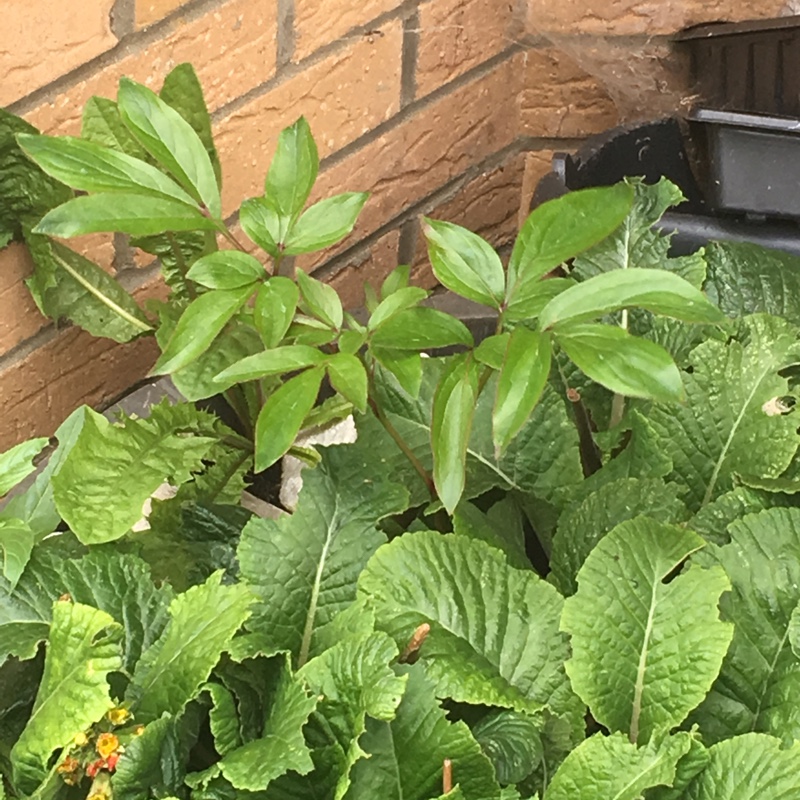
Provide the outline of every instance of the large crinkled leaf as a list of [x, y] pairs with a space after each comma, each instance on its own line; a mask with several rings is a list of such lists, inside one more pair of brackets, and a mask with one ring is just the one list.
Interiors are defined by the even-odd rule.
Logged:
[[504, 785], [518, 783], [528, 777], [539, 764], [543, 754], [541, 735], [544, 721], [540, 716], [538, 718], [512, 711], [500, 711], [489, 714], [473, 727], [473, 734], [484, 752], [492, 762], [499, 782]]
[[631, 267], [640, 268], [663, 269], [673, 272], [684, 278], [698, 288], [704, 283], [706, 268], [702, 252], [678, 258], [669, 258], [670, 236], [665, 236], [653, 227], [667, 209], [682, 202], [684, 198], [679, 188], [663, 177], [656, 185], [647, 185], [641, 180], [631, 180], [635, 192], [633, 208], [624, 222], [614, 233], [590, 250], [576, 257], [573, 263], [573, 272], [583, 280], [609, 271]]
[[151, 409], [151, 415], [146, 419], [127, 418], [119, 425], [112, 425], [102, 415], [89, 411], [77, 441], [53, 481], [55, 500], [59, 512], [79, 539], [87, 545], [108, 542], [122, 537], [141, 517], [144, 503], [165, 480], [176, 486], [190, 479], [192, 471], [201, 469], [203, 458], [215, 440], [215, 418], [186, 405], [170, 406], [164, 403]]
[[675, 777], [671, 786], [661, 786], [650, 790], [645, 794], [646, 800], [683, 800], [687, 788], [697, 775], [702, 772], [709, 763], [710, 757], [706, 748], [702, 743], [696, 731], [692, 731], [692, 736], [689, 750], [682, 756], [677, 765]]
[[652, 742], [639, 748], [620, 733], [607, 736], [597, 734], [584, 742], [567, 757], [556, 773], [544, 796], [544, 800], [624, 800], [640, 800], [645, 790], [655, 786], [671, 785], [675, 778], [677, 764], [691, 746], [691, 738], [687, 733], [668, 738], [659, 744]]
[[791, 748], [781, 749], [781, 740], [764, 734], [751, 733], [720, 742], [709, 749], [709, 764], [692, 782], [680, 800], [795, 800], [800, 794], [800, 743], [795, 743]]
[[[130, 238], [130, 245], [157, 257], [161, 267], [161, 272], [165, 282], [171, 289], [169, 305], [165, 304], [157, 306], [159, 315], [163, 316], [176, 311], [175, 322], [184, 304], [191, 298], [186, 277], [187, 266], [192, 264], [198, 257], [218, 250], [214, 232], [204, 231], [185, 231], [180, 232], [134, 237]], [[163, 349], [164, 344], [159, 342]]]
[[304, 483], [295, 512], [278, 520], [254, 519], [244, 529], [238, 553], [243, 577], [259, 599], [248, 627], [263, 634], [274, 652], [287, 649], [301, 666], [317, 650], [316, 635], [356, 598], [356, 579], [369, 558], [387, 537], [375, 527], [378, 520], [407, 508], [408, 494], [402, 486], [380, 480], [380, 473], [366, 471], [351, 447], [332, 447], [326, 451], [319, 467], [304, 472]]
[[[481, 393], [474, 413], [472, 431], [467, 450], [465, 500], [475, 497], [495, 487], [529, 492], [560, 506], [572, 487], [581, 481], [582, 475], [577, 432], [562, 399], [548, 385], [528, 421], [500, 458], [496, 458], [492, 435], [492, 415], [497, 379], [491, 378]], [[434, 392], [444, 366], [443, 359], [424, 359], [424, 375], [418, 398], [412, 398], [390, 377], [384, 374], [378, 389], [379, 400], [391, 423], [426, 469], [432, 469], [431, 444], [431, 415]], [[376, 421], [368, 416], [358, 421], [359, 440], [355, 445], [364, 461], [411, 489], [412, 504], [420, 504], [430, 497], [426, 488], [408, 460]]]
[[705, 696], [716, 677], [733, 634], [733, 626], [719, 619], [718, 603], [721, 594], [731, 587], [721, 567], [704, 569], [696, 565], [665, 583], [688, 556], [705, 545], [703, 540], [691, 531], [641, 517], [624, 523], [605, 536], [589, 556], [578, 574], [578, 592], [566, 600], [560, 627], [571, 634], [572, 657], [565, 665], [574, 690], [589, 706], [595, 719], [612, 731], [624, 731], [633, 742], [642, 743], [679, 725]]
[[800, 740], [800, 663], [792, 651], [789, 633], [793, 613], [800, 599], [800, 509], [774, 508], [739, 519], [729, 526], [731, 543], [723, 547], [711, 547], [694, 558], [702, 564], [718, 564], [724, 568], [732, 583], [732, 591], [721, 600], [722, 617], [734, 624], [733, 639], [719, 676], [706, 699], [691, 717], [699, 726], [705, 742], [712, 743], [740, 734], [754, 731], [771, 734], [785, 741]]
[[244, 585], [225, 586], [221, 584], [222, 572], [213, 574], [204, 584], [192, 588], [174, 598], [169, 607], [170, 620], [162, 636], [144, 652], [137, 666], [127, 692], [127, 699], [133, 703], [137, 720], [143, 722], [156, 719], [164, 713], [179, 714], [183, 708], [200, 690], [216, 663], [248, 616], [253, 596]]
[[547, 705], [566, 682], [563, 665], [568, 653], [566, 637], [557, 630], [564, 600], [553, 588], [532, 572], [510, 568], [504, 555], [483, 542], [456, 535], [445, 536], [429, 531], [409, 533], [384, 546], [374, 555], [359, 578], [359, 594], [375, 608], [377, 627], [388, 631], [402, 649], [407, 645], [417, 627], [426, 622], [432, 627], [419, 655], [436, 687], [437, 695], [463, 702], [510, 708], [524, 712], [537, 712]]
[[11, 751], [15, 785], [25, 793], [31, 792], [47, 775], [49, 761], [53, 751], [64, 747], [78, 734], [100, 719], [113, 705], [109, 695], [107, 675], [121, 667], [120, 649], [121, 627], [106, 612], [69, 601], [57, 601], [54, 605], [44, 672], [31, 716], [23, 733]]
[[366, 729], [366, 718], [387, 722], [393, 719], [406, 687], [407, 676], [395, 674], [389, 664], [397, 659], [398, 651], [394, 643], [385, 633], [373, 632], [368, 634], [346, 638], [310, 661], [298, 673], [298, 678], [305, 681], [321, 698], [317, 707], [317, 714], [322, 718], [330, 741], [326, 748], [328, 762], [333, 757], [335, 785], [332, 789], [334, 800], [342, 800], [350, 784], [350, 773], [355, 763], [368, 755], [358, 741]]
[[800, 259], [795, 255], [745, 242], [717, 242], [709, 244], [706, 250], [708, 278], [705, 288], [709, 296], [728, 317], [737, 318], [760, 312], [782, 317], [793, 324], [800, 324]]
[[151, 331], [152, 327], [133, 297], [110, 275], [96, 264], [69, 248], [46, 237], [31, 233], [26, 235], [26, 241], [35, 264], [35, 270], [26, 283], [41, 312], [56, 321], [66, 319], [95, 336], [126, 342]]
[[679, 522], [686, 518], [686, 508], [678, 497], [681, 487], [674, 484], [667, 484], [659, 478], [647, 479], [623, 478], [606, 484], [577, 504], [567, 509], [560, 517], [550, 556], [550, 574], [547, 579], [565, 596], [574, 594], [577, 589], [576, 577], [583, 563], [599, 541], [610, 531], [621, 523], [641, 515], [646, 515], [663, 522]]
[[763, 407], [770, 401], [789, 394], [788, 380], [778, 374], [779, 370], [797, 362], [800, 356], [796, 330], [779, 318], [757, 315], [744, 319], [744, 341], [708, 341], [696, 348], [690, 356], [690, 369], [683, 377], [688, 402], [682, 406], [654, 406], [649, 412], [649, 422], [657, 430], [663, 450], [673, 461], [672, 478], [687, 488], [686, 503], [695, 511], [732, 488], [735, 474], [776, 478], [788, 467], [800, 443], [796, 422], [791, 415], [772, 415]]
[[94, 551], [80, 558], [64, 558], [62, 554], [37, 547], [14, 592], [8, 592], [8, 586], [0, 584], [0, 664], [9, 654], [31, 659], [40, 642], [47, 638], [54, 600], [67, 594], [74, 602], [101, 609], [123, 627], [123, 669], [132, 672], [142, 652], [159, 637], [167, 622], [167, 609], [173, 594], [169, 585], [155, 587], [147, 565], [135, 557], [106, 551]]
[[240, 747], [242, 743], [238, 713], [235, 696], [227, 687], [220, 683], [210, 682], [203, 688], [209, 695], [212, 705], [209, 711], [209, 724], [214, 740], [214, 747], [218, 754], [223, 757]]
[[428, 800], [441, 791], [444, 759], [451, 759], [453, 780], [462, 789], [464, 800], [488, 800], [500, 797], [500, 789], [490, 761], [481, 751], [481, 747], [464, 722], [450, 722], [436, 700], [434, 685], [428, 680], [422, 667], [418, 665], [403, 669], [400, 673], [408, 675], [408, 684], [394, 719], [388, 722], [368, 719], [365, 732], [359, 744], [370, 756], [355, 763], [352, 774], [352, 783], [345, 800]]
[[304, 775], [314, 768], [303, 734], [303, 728], [317, 704], [317, 698], [309, 695], [304, 685], [292, 675], [289, 665], [285, 664], [280, 676], [273, 701], [260, 737], [226, 753], [219, 764], [222, 775], [237, 789], [251, 791], [265, 791], [272, 781], [289, 771]]
[[505, 553], [511, 566], [520, 569], [531, 569], [531, 563], [526, 553], [523, 511], [511, 496], [507, 496], [502, 500], [496, 503], [485, 513], [475, 505], [466, 501], [459, 504], [453, 517], [453, 528], [455, 534], [481, 540]]

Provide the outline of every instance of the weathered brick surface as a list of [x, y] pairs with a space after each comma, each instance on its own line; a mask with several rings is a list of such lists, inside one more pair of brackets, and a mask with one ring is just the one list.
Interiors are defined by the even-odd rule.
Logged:
[[11, 103], [108, 50], [118, 42], [111, 31], [109, 16], [114, 0], [82, 0], [76, 3], [47, 0], [11, 0], [2, 4], [2, 24], [0, 30], [0, 107]]
[[378, 289], [387, 275], [398, 265], [398, 248], [400, 236], [399, 231], [395, 230], [385, 235], [372, 244], [356, 252], [350, 262], [330, 279], [331, 285], [335, 287], [339, 293], [345, 308], [354, 309], [364, 305], [364, 284], [368, 282]]
[[433, 0], [422, 5], [419, 10], [419, 29], [417, 75], [416, 80], [418, 97], [422, 97], [459, 76], [473, 67], [487, 60], [512, 44], [511, 29], [514, 6], [512, 0]]
[[47, 320], [40, 314], [24, 282], [34, 268], [26, 247], [20, 244], [13, 244], [0, 251], [0, 354], [4, 354], [39, 331], [47, 324]]
[[[403, 0], [361, 0], [357, 2], [343, 2], [339, 0], [295, 0], [295, 50], [292, 59], [299, 61], [325, 45], [338, 40], [352, 29], [366, 24], [377, 17], [397, 7]], [[381, 34], [371, 34], [373, 38]]]
[[59, 94], [53, 101], [44, 104], [26, 115], [27, 119], [45, 132], [74, 134], [79, 131], [82, 109], [88, 99], [95, 94], [115, 98], [120, 77], [126, 76], [158, 89], [167, 73], [178, 64], [188, 61], [194, 64], [203, 87], [209, 109], [214, 110], [261, 84], [273, 76], [275, 69], [276, 3], [263, 0], [231, 0], [199, 18], [188, 22], [176, 19], [171, 27], [171, 32], [163, 39], [125, 57], [84, 81]]
[[304, 114], [308, 120], [322, 158], [348, 144], [389, 118], [400, 109], [400, 57], [402, 45], [402, 28], [399, 20], [383, 27], [381, 36], [354, 39], [348, 46], [276, 87], [219, 122], [217, 126], [216, 141], [224, 169], [223, 204], [228, 213], [234, 210], [244, 198], [263, 192], [263, 182], [272, 157], [280, 130]]
[[602, 83], [584, 71], [570, 58], [555, 48], [543, 50], [530, 50], [525, 53], [522, 89], [519, 96], [521, 132], [534, 137], [579, 137], [602, 131], [618, 123], [618, 114], [614, 103]]
[[792, 0], [557, 0], [529, 0], [528, 30], [532, 33], [615, 35], [631, 35], [636, 34], [657, 35], [670, 34], [689, 26], [718, 21], [735, 21], [773, 17], [792, 12]]
[[162, 19], [183, 5], [188, 0], [137, 0], [135, 8], [135, 23], [137, 28], [146, 27]]
[[521, 195], [517, 223], [517, 229], [521, 228], [530, 213], [530, 205], [537, 186], [540, 180], [551, 171], [554, 151], [546, 149], [539, 151], [525, 153], [524, 172], [521, 189]]

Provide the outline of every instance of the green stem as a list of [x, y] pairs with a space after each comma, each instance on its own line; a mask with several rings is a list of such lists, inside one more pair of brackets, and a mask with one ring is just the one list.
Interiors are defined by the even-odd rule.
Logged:
[[234, 245], [234, 247], [242, 252], [248, 252], [244, 246], [238, 240], [223, 221], [218, 221], [218, 228], [225, 238]]

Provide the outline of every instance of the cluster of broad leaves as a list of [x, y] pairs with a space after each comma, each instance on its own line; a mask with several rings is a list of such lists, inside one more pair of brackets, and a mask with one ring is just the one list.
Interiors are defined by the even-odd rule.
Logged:
[[[715, 245], [691, 258], [669, 259], [667, 242], [650, 225], [677, 196], [672, 187], [635, 185], [636, 200], [621, 229], [574, 261], [577, 281], [644, 262], [653, 270], [680, 272], [718, 301], [729, 321], [711, 329], [637, 312], [628, 324], [674, 356], [686, 398], [682, 405], [629, 399], [621, 424], [606, 430], [612, 392], [559, 362], [543, 382], [540, 402], [507, 448], [498, 453], [493, 433], [497, 376], [490, 377], [473, 410], [462, 499], [444, 524], [419, 472], [374, 415], [360, 415], [356, 443], [323, 448], [316, 468], [307, 468], [297, 509], [275, 520], [253, 516], [239, 505], [249, 453], [243, 446], [234, 461], [221, 442], [237, 437], [213, 417], [184, 405], [155, 407], [150, 417], [113, 423], [84, 408], [62, 424], [46, 467], [4, 507], [0, 521], [0, 764], [6, 797], [82, 798], [98, 789], [87, 776], [77, 788], [65, 785], [58, 770], [76, 738], [122, 704], [133, 716], [117, 733], [125, 748], [103, 786], [118, 800], [174, 797], [189, 800], [257, 800], [391, 798], [407, 800], [598, 800], [783, 800], [800, 794], [800, 437], [792, 410], [799, 350], [800, 305], [785, 289], [794, 260], [745, 245]], [[430, 467], [437, 388], [458, 357], [424, 358], [417, 392], [409, 392], [390, 370], [376, 371], [381, 407], [418, 462]], [[0, 456], [0, 493], [27, 477], [47, 441], [34, 439]], [[173, 499], [153, 502], [147, 531], [136, 526], [144, 501], [164, 479], [180, 488]], [[592, 422], [595, 469], [589, 468], [580, 416]]]

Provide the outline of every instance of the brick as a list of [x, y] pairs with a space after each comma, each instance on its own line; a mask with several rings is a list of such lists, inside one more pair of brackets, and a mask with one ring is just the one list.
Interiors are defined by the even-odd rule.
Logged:
[[539, 151], [525, 153], [524, 172], [521, 189], [519, 213], [517, 223], [517, 229], [521, 228], [530, 213], [530, 207], [537, 186], [543, 177], [552, 171], [553, 150], [546, 149]]
[[434, 0], [421, 6], [419, 12], [419, 36], [416, 80], [417, 96], [422, 97], [497, 54], [514, 42], [510, 36], [514, 7], [512, 0]]
[[308, 120], [322, 158], [352, 142], [399, 111], [400, 95], [400, 60], [402, 44], [402, 29], [400, 21], [385, 25], [381, 37], [355, 39], [346, 47], [289, 79], [219, 122], [217, 126], [216, 140], [224, 170], [223, 189], [223, 206], [229, 214], [245, 197], [263, 193], [263, 182], [272, 157], [280, 130], [304, 114]]
[[602, 131], [617, 124], [619, 117], [615, 105], [604, 86], [595, 78], [585, 72], [570, 58], [554, 48], [543, 50], [530, 50], [525, 53], [523, 87], [519, 97], [521, 132], [534, 137], [580, 137]]
[[172, 21], [164, 38], [124, 57], [82, 82], [71, 87], [24, 116], [46, 133], [75, 134], [80, 130], [80, 120], [83, 107], [92, 95], [115, 97], [120, 77], [127, 76], [157, 90], [168, 72], [178, 64], [189, 61], [194, 64], [204, 89], [207, 104], [212, 111], [260, 85], [272, 77], [275, 71], [276, 3], [271, 0], [232, 0], [196, 19], [187, 20], [180, 17]]
[[45, 327], [47, 320], [39, 312], [24, 282], [33, 270], [33, 264], [25, 245], [15, 243], [0, 251], [0, 354], [4, 354]]
[[164, 18], [188, 1], [186, 0], [137, 0], [135, 8], [135, 24], [137, 28], [145, 27]]
[[374, 19], [400, 5], [402, 0], [362, 0], [356, 3], [348, 3], [341, 0], [295, 0], [294, 28], [295, 32], [295, 47], [293, 59], [299, 61], [325, 45], [338, 40], [354, 28], [365, 25]]
[[393, 230], [370, 245], [358, 251], [346, 266], [336, 273], [329, 282], [339, 293], [345, 308], [351, 310], [363, 306], [364, 300], [364, 283], [370, 283], [378, 290], [387, 275], [398, 265], [398, 250], [400, 235], [398, 230]]
[[666, 35], [694, 25], [718, 21], [737, 21], [774, 17], [791, 12], [788, 0], [562, 0], [529, 0], [528, 29], [530, 33], [555, 33], [561, 35], [585, 34], [600, 35]]
[[62, 243], [102, 267], [105, 271], [113, 274], [114, 270], [113, 264], [115, 255], [114, 234], [110, 233], [94, 233], [63, 240]]
[[27, 2], [5, 2], [2, 7], [3, 17], [0, 33], [0, 107], [7, 105], [74, 69], [113, 47], [118, 42], [110, 27], [110, 13], [114, 0], [82, 0], [78, 3], [31, 0]]
[[373, 232], [466, 171], [470, 167], [512, 143], [517, 133], [515, 80], [520, 73], [521, 63], [519, 56], [500, 64], [491, 72], [422, 108], [382, 136], [326, 170], [319, 180], [313, 197], [317, 198], [343, 191], [370, 191], [371, 196], [362, 213], [353, 235], [345, 244], [330, 251], [328, 258]]

